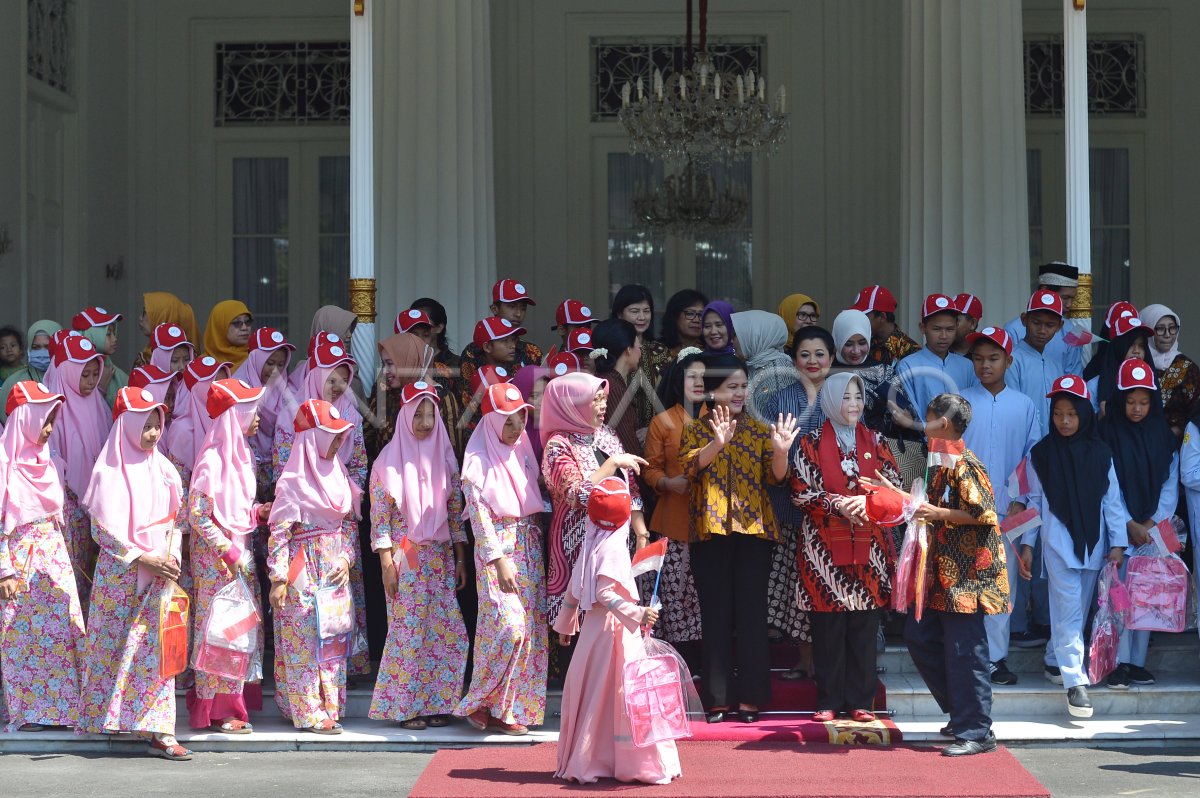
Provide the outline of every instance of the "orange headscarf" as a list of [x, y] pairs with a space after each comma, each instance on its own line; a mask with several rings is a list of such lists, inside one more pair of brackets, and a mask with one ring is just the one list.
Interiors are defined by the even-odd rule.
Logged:
[[248, 356], [248, 346], [235, 346], [228, 341], [228, 328], [233, 319], [241, 315], [249, 315], [253, 318], [252, 313], [243, 302], [236, 300], [225, 300], [215, 306], [209, 316], [204, 337], [204, 354], [212, 356], [220, 362], [230, 362], [234, 371]]
[[[179, 326], [193, 345], [198, 345], [198, 328], [192, 307], [169, 292], [147, 292], [143, 294], [148, 327], [152, 332], [158, 324], [169, 323]], [[153, 346], [148, 344], [143, 351], [143, 361], [149, 364]]]

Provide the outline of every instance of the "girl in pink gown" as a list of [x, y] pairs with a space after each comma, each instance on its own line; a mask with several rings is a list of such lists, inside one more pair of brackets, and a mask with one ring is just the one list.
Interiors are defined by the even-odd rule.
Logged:
[[[671, 740], [644, 747], [635, 747], [624, 698], [624, 665], [643, 654], [641, 626], [653, 626], [659, 612], [637, 604], [638, 589], [633, 580], [628, 545], [632, 500], [625, 481], [611, 476], [596, 485], [588, 498], [586, 535], [554, 628], [564, 646], [577, 631], [580, 636], [564, 685], [556, 777], [581, 783], [592, 783], [603, 777], [657, 784], [668, 783], [682, 774], [675, 741]], [[587, 612], [580, 629], [579, 612]]]

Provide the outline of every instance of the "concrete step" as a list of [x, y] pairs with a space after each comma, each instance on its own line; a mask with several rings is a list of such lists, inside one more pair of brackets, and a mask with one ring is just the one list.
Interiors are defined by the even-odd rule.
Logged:
[[[1036, 719], [1020, 718], [993, 720], [993, 731], [1003, 744], [1105, 741], [1119, 741], [1124, 745], [1148, 745], [1200, 740], [1200, 714], [1165, 714], [1150, 716], [1133, 715], [1095, 716], [1089, 719], [1069, 718], [1065, 716], [1057, 719], [1048, 717]], [[946, 722], [946, 715], [895, 720], [905, 742], [949, 742], [937, 732]]]

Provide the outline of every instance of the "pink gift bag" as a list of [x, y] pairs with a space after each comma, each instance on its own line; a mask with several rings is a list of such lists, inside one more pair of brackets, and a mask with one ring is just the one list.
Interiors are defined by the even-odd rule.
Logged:
[[1182, 561], [1175, 555], [1165, 556], [1139, 555], [1130, 556], [1127, 567], [1126, 582], [1131, 604], [1126, 625], [1130, 629], [1178, 633], [1185, 629], [1189, 586], [1187, 569]]
[[626, 710], [630, 720], [632, 740], [636, 747], [647, 747], [664, 741], [692, 737], [688, 713], [701, 711], [699, 700], [688, 670], [681, 657], [667, 642], [647, 637], [645, 641], [645, 656], [626, 662], [623, 672]]

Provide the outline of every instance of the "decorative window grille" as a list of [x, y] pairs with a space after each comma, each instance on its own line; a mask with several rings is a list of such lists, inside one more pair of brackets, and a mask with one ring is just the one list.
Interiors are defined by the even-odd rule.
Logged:
[[[655, 39], [645, 38], [628, 39], [591, 38], [592, 56], [592, 121], [614, 120], [621, 106], [621, 89], [628, 82], [632, 87], [641, 76], [648, 92], [651, 87], [650, 79], [655, 69], [661, 70], [665, 76], [683, 71], [686, 57], [686, 41], [684, 37]], [[734, 39], [709, 38], [708, 52], [713, 65], [722, 73], [742, 74], [751, 69], [758, 75], [762, 74], [766, 41], [765, 36]]]
[[74, 95], [73, 57], [75, 0], [27, 0], [27, 75], [69, 95]]
[[[1140, 34], [1089, 39], [1087, 57], [1089, 113], [1098, 116], [1144, 116], [1146, 112], [1145, 72], [1144, 59], [1145, 41]], [[1024, 40], [1026, 112], [1028, 116], [1062, 116], [1064, 107], [1064, 91], [1063, 40], [1060, 36]]]
[[350, 116], [350, 42], [286, 42], [220, 43], [216, 44], [215, 107], [215, 126], [271, 125], [296, 126], [325, 124], [348, 125]]

